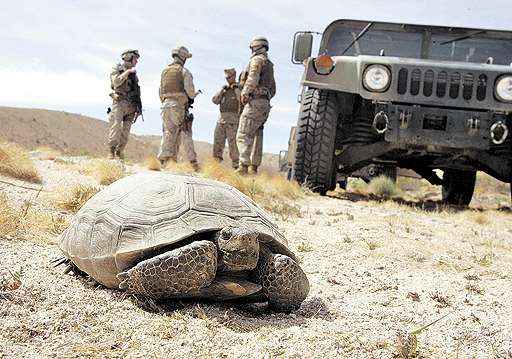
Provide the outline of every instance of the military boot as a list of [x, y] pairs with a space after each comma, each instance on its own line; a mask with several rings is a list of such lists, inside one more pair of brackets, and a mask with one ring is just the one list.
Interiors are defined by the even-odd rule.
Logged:
[[124, 154], [121, 150], [117, 149], [115, 152], [115, 157], [119, 158], [120, 160], [124, 160]]
[[110, 150], [109, 159], [114, 159], [116, 156], [116, 148], [114, 147], [110, 147]]
[[249, 174], [255, 174], [253, 175], [257, 174], [258, 170], [258, 166], [254, 165], [250, 165], [248, 170]]
[[197, 161], [190, 161], [190, 163], [195, 172], [199, 172], [200, 168], [200, 167]]
[[241, 164], [235, 172], [240, 175], [247, 175], [248, 173], [248, 166], [243, 164]]

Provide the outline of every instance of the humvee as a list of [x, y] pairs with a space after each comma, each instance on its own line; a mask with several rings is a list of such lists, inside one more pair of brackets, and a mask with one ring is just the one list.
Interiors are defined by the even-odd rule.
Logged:
[[[359, 178], [368, 183], [374, 178], [384, 175], [396, 182], [397, 175], [408, 177], [417, 177], [410, 173], [392, 166], [379, 164], [372, 164], [350, 173], [350, 177]], [[290, 131], [287, 150], [281, 150], [279, 153], [279, 160], [278, 164], [280, 172], [286, 173], [286, 178], [291, 181], [292, 177], [293, 162], [295, 158], [297, 126], [292, 126]], [[344, 180], [339, 180], [338, 182], [342, 188], [346, 188], [348, 177]]]
[[292, 61], [305, 67], [301, 82], [300, 111], [297, 126], [295, 156], [293, 162], [292, 177], [299, 182], [307, 184], [312, 190], [324, 194], [356, 171], [371, 164], [410, 169], [433, 184], [442, 186], [442, 197], [444, 202], [457, 205], [469, 205], [473, 194], [477, 171], [483, 171], [501, 181], [510, 183], [512, 171], [512, 141], [509, 131], [512, 120], [512, 32], [506, 31], [352, 20], [336, 20], [323, 31], [318, 56], [312, 57], [313, 32], [297, 32], [294, 37]]

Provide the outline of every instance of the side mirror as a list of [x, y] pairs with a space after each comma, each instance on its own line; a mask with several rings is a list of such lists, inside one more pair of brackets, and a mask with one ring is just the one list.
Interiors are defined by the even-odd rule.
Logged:
[[293, 47], [292, 62], [295, 64], [302, 64], [304, 60], [311, 56], [313, 40], [313, 36], [311, 32], [299, 32], [294, 35]]

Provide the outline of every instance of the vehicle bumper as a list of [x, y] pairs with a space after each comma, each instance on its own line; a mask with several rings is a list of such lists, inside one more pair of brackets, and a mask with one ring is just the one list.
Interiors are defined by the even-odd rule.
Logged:
[[418, 106], [414, 105], [396, 104], [386, 103], [384, 104], [377, 104], [375, 113], [385, 114], [388, 121], [388, 127], [384, 134], [385, 140], [394, 144], [403, 145], [428, 146], [427, 150], [435, 152], [436, 147], [446, 148], [463, 149], [490, 150], [493, 145], [491, 138], [491, 127], [496, 123], [500, 122], [508, 124], [506, 116], [491, 112], [459, 110]]

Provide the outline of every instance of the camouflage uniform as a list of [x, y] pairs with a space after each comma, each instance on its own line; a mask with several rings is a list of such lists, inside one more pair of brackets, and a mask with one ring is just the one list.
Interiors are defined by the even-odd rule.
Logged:
[[[241, 115], [237, 136], [237, 142], [240, 155], [240, 172], [245, 173], [249, 165], [255, 173], [262, 159], [263, 135], [263, 127], [268, 118], [270, 110], [270, 99], [275, 95], [276, 89], [274, 77], [273, 63], [267, 58], [268, 42], [262, 38], [257, 38], [251, 43], [251, 47], [253, 54], [247, 68], [241, 78], [241, 84], [243, 87], [241, 95], [242, 100], [247, 99]], [[267, 45], [257, 45], [262, 43]]]
[[133, 101], [134, 96], [140, 96], [140, 89], [138, 83], [138, 79], [136, 73], [130, 74], [125, 71], [133, 67], [131, 61], [133, 55], [139, 57], [137, 50], [127, 50], [122, 55], [124, 60], [123, 64], [118, 64], [114, 66], [110, 74], [111, 87], [113, 91], [110, 95], [113, 101], [109, 115], [109, 120], [110, 128], [108, 136], [108, 143], [112, 157], [123, 157], [123, 153], [128, 141], [131, 127], [137, 116], [139, 110]]
[[158, 158], [163, 164], [169, 160], [177, 161], [179, 151], [179, 147], [182, 142], [185, 147], [186, 157], [196, 169], [197, 167], [197, 156], [193, 145], [191, 122], [186, 120], [189, 105], [189, 101], [194, 99], [196, 94], [191, 73], [184, 66], [185, 60], [192, 56], [185, 47], [181, 47], [173, 50], [173, 55], [174, 61], [163, 70], [159, 92], [162, 105], [163, 134]]
[[[226, 139], [228, 140], [229, 150], [229, 154], [232, 161], [232, 167], [237, 169], [239, 160], [239, 154], [236, 141], [236, 135], [238, 127], [240, 107], [240, 91], [237, 82], [226, 85], [212, 97], [212, 102], [220, 107], [220, 114], [216, 126], [214, 134], [213, 157], [219, 161], [223, 161], [223, 155]], [[226, 78], [236, 77], [236, 73], [234, 69], [225, 69]]]

